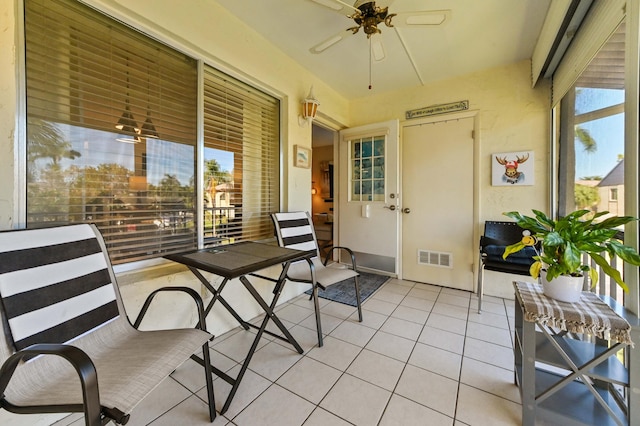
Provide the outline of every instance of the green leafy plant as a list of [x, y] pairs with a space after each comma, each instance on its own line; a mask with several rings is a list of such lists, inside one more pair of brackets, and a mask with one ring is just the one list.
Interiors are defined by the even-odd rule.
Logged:
[[503, 258], [528, 246], [534, 246], [539, 240], [541, 250], [536, 249], [535, 261], [530, 268], [530, 275], [537, 279], [541, 270], [545, 269], [549, 282], [560, 275], [581, 276], [588, 272], [593, 286], [598, 282], [598, 272], [588, 264], [583, 262], [584, 254], [588, 255], [599, 267], [627, 292], [629, 288], [622, 279], [620, 272], [612, 267], [602, 255], [605, 251], [618, 257], [629, 264], [640, 266], [640, 256], [636, 250], [623, 244], [616, 236], [619, 230], [615, 228], [637, 219], [631, 216], [609, 217], [601, 221], [595, 220], [610, 212], [599, 212], [588, 219], [580, 220], [591, 211], [587, 210], [578, 210], [556, 220], [550, 218], [541, 211], [533, 210], [535, 217], [524, 216], [518, 212], [508, 212], [503, 214], [515, 220], [520, 227], [529, 231], [531, 235], [525, 235], [522, 240], [505, 248]]

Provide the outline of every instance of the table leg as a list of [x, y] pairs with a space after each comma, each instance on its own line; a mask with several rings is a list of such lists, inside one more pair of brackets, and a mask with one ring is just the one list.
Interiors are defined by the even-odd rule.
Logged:
[[246, 322], [239, 315], [226, 301], [220, 294], [223, 289], [229, 280], [228, 278], [225, 278], [217, 290], [213, 286], [200, 272], [198, 269], [188, 266], [191, 271], [212, 294], [213, 295], [212, 299], [208, 304], [205, 310], [205, 318], [207, 317], [216, 301], [219, 301], [225, 308], [239, 323], [245, 330], [250, 329]]
[[[302, 348], [280, 320], [273, 311], [276, 305], [281, 292], [280, 288], [275, 294], [270, 306], [265, 302], [246, 277], [242, 275], [239, 279], [260, 305], [265, 312], [265, 318], [258, 332], [261, 335], [266, 327], [269, 319], [273, 320], [274, 322], [284, 335], [287, 341], [292, 344], [297, 351], [301, 354], [304, 352]], [[282, 285], [276, 284], [276, 287], [282, 287]]]

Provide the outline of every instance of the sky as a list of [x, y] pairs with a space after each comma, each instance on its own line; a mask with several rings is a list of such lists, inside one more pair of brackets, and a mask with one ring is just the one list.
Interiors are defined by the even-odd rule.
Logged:
[[[606, 176], [618, 162], [618, 154], [624, 154], [624, 113], [580, 124], [580, 126], [588, 131], [597, 144], [597, 150], [593, 153], [585, 152], [583, 146], [576, 140], [576, 179], [589, 176]], [[619, 104], [624, 102], [624, 91], [611, 89], [578, 88], [576, 95], [576, 115]]]

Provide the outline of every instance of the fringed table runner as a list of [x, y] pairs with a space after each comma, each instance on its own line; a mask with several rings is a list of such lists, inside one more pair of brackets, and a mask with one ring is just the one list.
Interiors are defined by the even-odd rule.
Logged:
[[529, 322], [537, 322], [543, 325], [560, 329], [564, 331], [575, 333], [584, 333], [596, 336], [600, 338], [626, 344], [633, 345], [630, 335], [631, 327], [627, 321], [614, 312], [612, 308], [605, 303], [596, 295], [590, 292], [583, 292], [579, 301], [574, 303], [563, 302], [545, 296], [541, 285], [527, 282], [514, 282], [515, 287], [524, 305], [524, 319]]

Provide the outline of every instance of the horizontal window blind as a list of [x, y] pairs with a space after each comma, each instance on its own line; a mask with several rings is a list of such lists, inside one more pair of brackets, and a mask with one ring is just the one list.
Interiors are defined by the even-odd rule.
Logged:
[[205, 176], [204, 182], [205, 216], [205, 241], [218, 242], [261, 239], [273, 237], [273, 226], [269, 214], [279, 209], [279, 101], [268, 95], [211, 67], [204, 67], [204, 114]]
[[77, 1], [65, 0], [25, 0], [26, 81], [27, 91], [27, 223], [30, 228], [76, 222], [95, 222], [104, 236], [114, 263], [143, 259], [195, 247], [196, 242], [194, 173], [197, 130], [197, 65], [195, 60]]
[[575, 83], [599, 50], [614, 33], [624, 19], [626, 0], [608, 0], [606, 1], [594, 1], [585, 18], [553, 75], [552, 105], [556, 105]]

